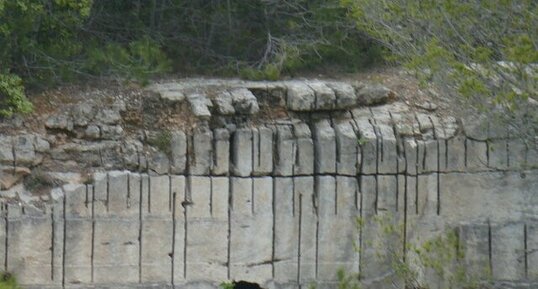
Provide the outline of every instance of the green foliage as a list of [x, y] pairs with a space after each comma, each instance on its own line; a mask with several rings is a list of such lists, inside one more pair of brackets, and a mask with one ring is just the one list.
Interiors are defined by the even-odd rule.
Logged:
[[353, 274], [349, 272], [347, 272], [343, 269], [341, 268], [337, 270], [338, 289], [361, 289], [362, 287], [361, 283], [360, 283], [358, 274]]
[[381, 43], [393, 53], [395, 59], [415, 72], [423, 84], [435, 83], [446, 93], [460, 98], [465, 104], [488, 113], [496, 113], [511, 125], [522, 136], [536, 136], [538, 128], [537, 106], [529, 106], [529, 98], [538, 99], [538, 42], [538, 2], [532, 0], [514, 1], [499, 0], [485, 1], [476, 0], [464, 1], [443, 0], [437, 1], [409, 0], [341, 0], [341, 4], [349, 9], [347, 14], [355, 20], [360, 29]]
[[0, 74], [0, 116], [11, 116], [14, 112], [27, 113], [31, 111], [32, 107], [31, 103], [26, 99], [23, 86], [22, 81], [18, 76], [11, 74]]
[[12, 274], [6, 272], [2, 272], [0, 275], [0, 289], [18, 289], [20, 288], [16, 279]]
[[153, 136], [148, 138], [147, 142], [148, 144], [157, 148], [169, 156], [171, 155], [171, 147], [172, 135], [170, 131], [162, 131]]
[[234, 282], [228, 281], [224, 281], [220, 283], [219, 286], [220, 287], [223, 289], [234, 289], [235, 287], [233, 283]]

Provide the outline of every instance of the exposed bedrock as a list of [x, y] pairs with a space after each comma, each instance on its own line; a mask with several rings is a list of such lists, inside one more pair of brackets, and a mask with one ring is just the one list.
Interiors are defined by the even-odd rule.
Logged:
[[[480, 278], [515, 288], [538, 286], [538, 153], [536, 146], [510, 137], [510, 130], [479, 119], [459, 119], [436, 111], [436, 106], [412, 106], [398, 98], [397, 93], [379, 85], [321, 81], [253, 82], [210, 80], [188, 81], [153, 84], [141, 99], [114, 98], [105, 105], [87, 100], [46, 116], [40, 129], [0, 133], [0, 269], [14, 273], [25, 288], [214, 288], [224, 280], [244, 280], [257, 283], [266, 288], [304, 288], [313, 283], [336, 289], [338, 268], [358, 273], [369, 289], [402, 284], [392, 268], [389, 253], [400, 252], [412, 261], [414, 253], [407, 250], [448, 230], [455, 231], [469, 271]], [[401, 231], [399, 239], [385, 234], [386, 227], [377, 220], [385, 218]], [[426, 270], [418, 278], [430, 279]]]

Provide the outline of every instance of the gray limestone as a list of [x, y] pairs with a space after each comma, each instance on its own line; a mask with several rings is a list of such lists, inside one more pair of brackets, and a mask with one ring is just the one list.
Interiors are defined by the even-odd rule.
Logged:
[[236, 130], [233, 135], [232, 158], [232, 173], [237, 176], [250, 176], [252, 172], [253, 166], [253, 130], [248, 128], [242, 128]]
[[253, 175], [270, 175], [273, 171], [273, 130], [267, 127], [261, 126], [253, 129], [253, 170], [252, 168]]
[[460, 136], [447, 140], [446, 154], [448, 155], [447, 161], [447, 171], [456, 172], [462, 172], [466, 170], [465, 156], [466, 154], [466, 141], [465, 137]]
[[211, 171], [213, 175], [224, 175], [228, 174], [230, 165], [229, 166], [230, 152], [230, 135], [228, 129], [215, 129], [213, 135], [214, 136], [213, 143], [213, 163]]
[[291, 127], [287, 125], [280, 125], [276, 127], [277, 134], [276, 137], [276, 145], [274, 169], [274, 174], [278, 176], [292, 176], [294, 171], [294, 164], [296, 156], [296, 143], [293, 136]]
[[200, 119], [205, 120], [207, 120], [211, 118], [211, 114], [209, 108], [212, 104], [205, 94], [193, 93], [195, 94], [191, 94], [187, 95], [187, 99], [190, 104], [190, 107], [193, 114]]
[[336, 95], [334, 91], [328, 86], [322, 82], [309, 82], [308, 85], [315, 93], [315, 110], [329, 110], [333, 109], [336, 103]]
[[294, 185], [294, 195], [299, 204], [298, 205], [300, 217], [299, 228], [300, 232], [299, 249], [299, 260], [300, 264], [299, 268], [298, 279], [300, 284], [307, 284], [316, 279], [316, 264], [317, 240], [316, 236], [319, 201], [317, 192], [314, 192], [314, 177], [296, 177]]
[[294, 138], [296, 139], [296, 150], [295, 163], [293, 169], [294, 175], [312, 175], [314, 172], [314, 142], [312, 138], [312, 134], [309, 126], [305, 123], [301, 123], [295, 124], [293, 127]]
[[287, 84], [287, 108], [293, 111], [310, 111], [314, 109], [316, 100], [315, 92], [306, 84], [301, 82], [291, 82]]
[[248, 114], [250, 115], [258, 113], [259, 107], [256, 97], [252, 93], [251, 91], [245, 88], [238, 88], [229, 91], [231, 95], [233, 101], [233, 105], [236, 113], [241, 114]]
[[[232, 199], [230, 249], [230, 278], [237, 280], [248, 280], [262, 284], [272, 279], [272, 267], [269, 263], [272, 257], [272, 237], [273, 219], [272, 208], [273, 180], [269, 177], [252, 179], [232, 178]], [[249, 248], [249, 250], [242, 250], [242, 248]]]
[[477, 141], [468, 138], [466, 141], [466, 165], [467, 171], [481, 171], [486, 170], [488, 165], [487, 150], [487, 142]]
[[326, 84], [333, 89], [335, 93], [336, 97], [336, 101], [335, 108], [340, 109], [349, 109], [354, 107], [358, 104], [357, 100], [357, 96], [355, 93], [355, 89], [350, 85], [346, 83], [342, 83], [333, 82]]
[[373, 174], [377, 173], [378, 146], [378, 142], [376, 134], [373, 127], [367, 118], [360, 118], [356, 120], [359, 136], [358, 142], [360, 146], [362, 160], [361, 161], [361, 173], [366, 174]]
[[491, 240], [492, 254], [491, 258], [492, 268], [492, 274], [495, 279], [506, 280], [520, 280], [525, 278], [525, 265], [524, 260], [525, 256], [524, 233], [524, 228], [522, 223], [508, 223], [503, 225], [492, 226], [491, 233]]
[[359, 167], [360, 159], [359, 147], [357, 134], [355, 132], [350, 122], [342, 122], [335, 125], [336, 140], [337, 152], [337, 173], [341, 175], [357, 175], [357, 168]]
[[192, 138], [192, 153], [189, 157], [189, 173], [193, 175], [208, 175], [212, 166], [213, 160], [212, 154], [213, 146], [213, 134], [211, 130], [205, 128], [201, 128], [194, 131]]
[[387, 102], [394, 92], [387, 88], [383, 86], [379, 85], [368, 85], [358, 90], [357, 93], [359, 103], [365, 105], [370, 105], [379, 104]]
[[231, 115], [235, 114], [235, 110], [233, 105], [233, 101], [231, 93], [227, 91], [221, 91], [213, 100], [214, 106], [215, 106], [218, 113], [222, 115]]
[[187, 139], [185, 133], [182, 131], [177, 130], [172, 132], [171, 131], [170, 148], [170, 172], [176, 174], [180, 174], [185, 172], [187, 161]]
[[299, 222], [299, 198], [294, 193], [294, 186], [295, 178], [287, 177], [276, 177], [274, 180], [274, 212], [275, 224], [279, 224], [275, 229], [274, 245], [275, 251], [274, 256], [275, 260], [274, 267], [274, 279], [278, 282], [289, 282], [296, 281], [298, 276], [298, 260]]
[[464, 256], [464, 264], [467, 271], [473, 275], [482, 278], [487, 278], [491, 275], [491, 271], [489, 259], [489, 246], [485, 245], [489, 243], [489, 227], [487, 223], [481, 223], [483, 224], [463, 225], [458, 228], [459, 237]]
[[313, 133], [315, 156], [314, 162], [315, 172], [319, 174], [328, 173], [336, 173], [336, 148], [335, 133], [333, 128], [328, 120], [323, 120], [315, 123]]

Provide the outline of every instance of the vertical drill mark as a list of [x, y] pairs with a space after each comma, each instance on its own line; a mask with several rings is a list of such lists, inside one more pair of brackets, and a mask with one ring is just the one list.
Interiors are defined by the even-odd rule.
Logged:
[[276, 232], [275, 228], [276, 224], [276, 214], [275, 210], [276, 204], [276, 179], [273, 175], [272, 180], [273, 184], [272, 185], [272, 242], [271, 261], [272, 279], [276, 278], [275, 277], [275, 261], [276, 249], [275, 245], [276, 237]]
[[139, 213], [138, 244], [139, 242], [138, 250], [139, 248], [138, 257], [138, 280], [140, 284], [142, 281], [142, 249], [143, 243], [142, 241], [143, 223], [143, 177], [141, 174], [139, 184]]
[[90, 201], [89, 197], [89, 193], [88, 186], [86, 186], [85, 193], [85, 206], [87, 210], [88, 208], [88, 206]]
[[210, 194], [209, 199], [209, 206], [210, 216], [213, 217], [213, 209], [214, 205], [213, 203], [214, 199], [213, 184], [213, 177], [209, 177], [210, 184], [208, 185], [210, 186], [209, 190]]
[[[295, 217], [296, 215], [296, 204], [297, 206], [296, 197], [295, 182], [295, 178], [291, 178], [292, 184], [292, 192], [291, 196], [292, 208], [292, 216]], [[300, 206], [300, 203], [299, 204]]]
[[440, 174], [441, 176], [440, 169], [440, 143], [438, 139], [437, 142], [437, 153], [438, 151], [437, 160], [437, 215], [440, 215], [441, 211], [441, 192], [440, 179], [441, 181]]
[[298, 243], [297, 266], [298, 270], [297, 271], [297, 284], [300, 284], [301, 272], [301, 249], [302, 229], [302, 194], [299, 194], [299, 204], [298, 221], [299, 225], [298, 238]]
[[314, 210], [313, 214], [314, 213], [316, 217], [316, 232], [315, 253], [315, 278], [316, 280], [318, 276], [319, 266], [318, 262], [319, 252], [319, 207], [318, 209], [319, 203], [319, 186], [318, 182], [320, 179], [320, 177], [317, 178], [319, 179], [314, 182], [314, 193], [312, 197], [313, 206]]
[[364, 219], [363, 212], [363, 196], [364, 194], [362, 190], [362, 175], [359, 175], [358, 178], [359, 180], [358, 185], [360, 193], [360, 205], [358, 225], [359, 227], [359, 262], [358, 266], [359, 280], [361, 280], [362, 272], [362, 268], [363, 252], [362, 254], [363, 246], [363, 223]]
[[148, 209], [147, 207], [148, 213], [149, 214], [151, 214], [151, 193], [152, 195], [151, 188], [151, 176], [148, 175], [147, 181], [148, 179], [147, 192], [148, 192], [147, 197]]
[[109, 212], [110, 204], [110, 176], [107, 172], [106, 179], [106, 210], [107, 214]]
[[[334, 210], [334, 214], [337, 215], [338, 215], [338, 184], [337, 177], [334, 177], [335, 183], [335, 188], [334, 203], [335, 201]], [[318, 195], [319, 197], [319, 192]]]
[[488, 169], [490, 166], [490, 140], [488, 140], [490, 139], [486, 140], [486, 162]]
[[[63, 202], [63, 211], [62, 215], [63, 219], [63, 232], [62, 253], [62, 288], [65, 288], [65, 283], [66, 255], [66, 239], [67, 241], [66, 233], [67, 229], [66, 212], [66, 198], [65, 193], [62, 200]], [[7, 256], [7, 239], [6, 241], [6, 258]], [[7, 221], [6, 223], [6, 237], [7, 235]], [[6, 261], [6, 271], [8, 270], [7, 265], [7, 258]]]
[[419, 167], [418, 163], [419, 149], [418, 141], [417, 140], [416, 153], [417, 157], [417, 161], [415, 163], [416, 176], [415, 185], [415, 214], [419, 215], [419, 202], [418, 204], [419, 196]]
[[173, 200], [173, 194], [172, 181], [172, 177], [169, 173], [168, 175], [168, 182], [169, 186], [168, 195], [169, 201], [168, 199], [169, 208], [169, 212], [172, 212], [172, 214], [174, 209], [173, 206], [172, 202]]
[[[91, 270], [91, 283], [94, 283], [94, 265], [95, 245], [95, 227], [96, 223], [95, 216], [95, 207], [94, 205], [96, 201], [95, 198], [95, 189], [92, 185], [92, 199], [91, 218], [92, 222], [91, 241], [91, 252], [90, 256]], [[108, 175], [107, 173], [107, 213], [108, 211]]]
[[510, 137], [510, 133], [507, 127], [507, 131], [506, 148], [506, 157], [507, 167], [509, 167], [511, 166], [510, 151], [510, 142], [509, 144]]
[[488, 225], [488, 259], [489, 271], [492, 275], [493, 274], [492, 251], [492, 229], [490, 220], [488, 219], [487, 223]]
[[528, 279], [528, 228], [526, 222], [524, 225], [524, 266], [525, 278]]
[[231, 276], [231, 217], [233, 206], [233, 197], [234, 183], [232, 179], [230, 177], [229, 181], [230, 185], [229, 184], [228, 205], [228, 215], [227, 242], [227, 263], [226, 261], [227, 269], [227, 279], [230, 280]]
[[184, 237], [183, 258], [183, 276], [185, 280], [187, 277], [187, 261], [188, 229], [188, 205], [184, 205], [183, 204], [187, 204], [188, 200], [190, 200], [190, 196], [191, 184], [190, 177], [186, 177], [185, 180], [185, 193], [184, 197], [182, 207], [183, 205], [184, 228]]
[[448, 144], [448, 140], [445, 139], [444, 141], [445, 143], [445, 168], [449, 167], [448, 166], [448, 157], [449, 153], [448, 152], [449, 148]]
[[465, 140], [463, 142], [463, 150], [464, 152], [463, 156], [463, 160], [466, 168], [468, 165], [468, 159], [469, 157], [467, 156], [468, 152], [467, 149], [468, 145], [467, 142], [469, 141], [466, 137]]
[[176, 235], [176, 192], [173, 192], [172, 199], [173, 204], [172, 217], [172, 243], [171, 262], [171, 280], [172, 288], [174, 288], [175, 282], [175, 255]]
[[407, 229], [408, 223], [407, 225], [408, 203], [407, 204], [408, 200], [407, 201], [408, 195], [408, 190], [407, 186], [408, 176], [406, 173], [404, 176], [404, 205], [403, 220], [404, 218], [403, 225], [403, 253], [402, 251], [403, 261], [405, 265], [407, 254]]
[[55, 267], [54, 266], [55, 246], [56, 231], [55, 228], [56, 227], [55, 220], [55, 216], [54, 207], [52, 207], [51, 212], [51, 259], [51, 280], [54, 281], [54, 271]]
[[375, 205], [374, 207], [375, 211], [375, 215], [379, 214], [378, 213], [379, 201], [379, 186], [378, 175], [377, 173], [374, 177], [375, 181]]
[[130, 209], [129, 208], [131, 207], [131, 175], [129, 172], [127, 175], [127, 191], [126, 208]]
[[15, 146], [13, 143], [11, 149], [12, 150], [13, 160], [13, 174], [16, 174], [17, 158], [16, 149], [15, 151]]
[[255, 179], [251, 178], [250, 180], [251, 188], [251, 197], [250, 195], [251, 201], [251, 215], [254, 215], [256, 213], [255, 210], [255, 192], [254, 194], [255, 186]]

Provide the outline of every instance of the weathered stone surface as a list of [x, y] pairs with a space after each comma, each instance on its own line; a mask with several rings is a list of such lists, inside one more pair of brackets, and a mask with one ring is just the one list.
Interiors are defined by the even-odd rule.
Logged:
[[20, 284], [48, 284], [52, 283], [51, 276], [52, 252], [50, 248], [54, 245], [52, 243], [51, 219], [46, 212], [34, 211], [36, 212], [28, 212], [33, 208], [24, 208], [14, 205], [9, 205], [7, 215], [7, 224], [8, 228], [7, 235], [8, 244], [7, 265], [7, 270], [17, 272], [17, 279]]
[[357, 91], [358, 100], [360, 104], [366, 105], [370, 105], [386, 103], [389, 99], [395, 97], [393, 92], [389, 89], [383, 86], [379, 85], [369, 85], [364, 87]]
[[170, 172], [176, 174], [180, 174], [185, 172], [187, 161], [187, 137], [183, 131], [171, 131], [170, 148]]
[[215, 106], [218, 113], [222, 115], [231, 115], [235, 114], [235, 110], [233, 105], [233, 101], [231, 93], [227, 91], [221, 91], [213, 100], [214, 106]]
[[490, 168], [499, 169], [503, 170], [508, 169], [509, 163], [509, 157], [508, 144], [507, 140], [503, 139], [499, 139], [497, 140], [492, 140], [488, 141], [487, 145], [488, 149], [488, 165]]
[[309, 82], [308, 85], [315, 93], [315, 110], [328, 110], [333, 109], [336, 103], [336, 95], [334, 91], [328, 86], [322, 82]]
[[[226, 217], [221, 214], [211, 215], [211, 179], [207, 177], [191, 177], [190, 182], [189, 196], [185, 203], [187, 221], [186, 232], [186, 280], [226, 280], [228, 271], [227, 267], [228, 233], [228, 222]], [[219, 197], [214, 200], [220, 201], [228, 199], [228, 192], [227, 187], [212, 191]], [[220, 212], [227, 211], [227, 207], [219, 209]]]
[[486, 169], [488, 165], [487, 148], [487, 143], [480, 141], [475, 141], [467, 138], [466, 143], [466, 165], [467, 171], [482, 171]]
[[287, 84], [287, 108], [293, 111], [310, 111], [314, 109], [316, 100], [315, 93], [307, 84], [299, 82], [291, 82]]
[[356, 113], [354, 111], [354, 118], [355, 118], [359, 134], [359, 138], [358, 142], [360, 146], [362, 160], [361, 161], [361, 173], [366, 174], [375, 174], [377, 171], [377, 163], [378, 155], [377, 144], [378, 142], [376, 134], [373, 127], [369, 121], [363, 117], [359, 118], [355, 117]]
[[110, 139], [115, 140], [120, 139], [123, 135], [124, 130], [121, 126], [117, 125], [102, 125], [100, 128], [100, 137], [103, 139]]
[[326, 84], [333, 89], [335, 93], [336, 97], [336, 101], [335, 108], [340, 109], [347, 109], [355, 107], [358, 103], [357, 95], [355, 93], [355, 89], [350, 85], [345, 83], [341, 83], [331, 82]]
[[294, 185], [294, 194], [299, 203], [298, 205], [300, 218], [299, 227], [300, 232], [299, 247], [299, 268], [298, 279], [300, 284], [307, 284], [315, 279], [316, 275], [316, 265], [317, 239], [316, 235], [317, 225], [317, 220], [318, 196], [315, 195], [314, 190], [314, 177], [296, 177]]
[[292, 130], [289, 126], [285, 125], [280, 125], [276, 127], [277, 134], [276, 143], [275, 159], [274, 168], [274, 172], [276, 176], [289, 176], [293, 175], [294, 167], [294, 162], [296, 155], [296, 144], [293, 137]]
[[527, 277], [531, 280], [538, 280], [538, 224], [535, 219], [531, 219], [527, 224], [527, 248], [528, 268]]
[[447, 171], [463, 172], [466, 168], [465, 158], [466, 154], [466, 140], [464, 137], [458, 136], [447, 141], [446, 153], [447, 157]]
[[31, 174], [31, 172], [28, 168], [22, 167], [0, 167], [0, 190], [7, 190], [11, 188], [18, 183], [20, 183], [24, 177], [30, 174]]
[[492, 226], [491, 233], [491, 251], [492, 275], [495, 279], [504, 280], [511, 280], [513, 281], [525, 278], [525, 259], [524, 228], [522, 223], [509, 223], [498, 226]]
[[273, 132], [271, 128], [265, 127], [259, 127], [254, 129], [253, 130], [253, 170], [252, 168], [253, 175], [268, 175], [272, 173], [273, 169]]
[[191, 94], [187, 95], [187, 99], [190, 104], [190, 107], [193, 114], [197, 117], [202, 120], [207, 120], [211, 118], [211, 114], [209, 108], [212, 104], [210, 100], [208, 99], [206, 95], [202, 94], [194, 93], [196, 94]]
[[524, 178], [519, 172], [489, 172], [469, 174], [462, 173], [440, 174], [440, 194], [441, 214], [447, 223], [453, 223], [461, 221], [473, 222], [474, 221], [484, 221], [489, 219], [493, 222], [516, 220], [526, 216], [533, 216], [537, 210], [534, 204], [534, 200], [536, 185], [538, 178], [537, 173], [533, 171], [526, 171]]
[[314, 126], [313, 137], [314, 135], [314, 146], [315, 154], [314, 165], [316, 173], [336, 173], [336, 148], [335, 133], [333, 128], [328, 120], [324, 120], [317, 122]]
[[214, 175], [225, 175], [229, 172], [230, 146], [230, 135], [228, 129], [215, 129], [214, 132], [213, 158], [212, 173]]
[[213, 158], [212, 149], [213, 151], [213, 144], [212, 146], [213, 136], [212, 131], [205, 128], [201, 128], [193, 132], [192, 141], [192, 153], [189, 157], [189, 173], [195, 175], [208, 175], [212, 166]]
[[275, 224], [280, 224], [275, 227], [273, 248], [275, 248], [274, 257], [275, 261], [274, 266], [274, 279], [278, 282], [289, 282], [296, 281], [298, 277], [298, 253], [299, 231], [299, 198], [294, 191], [294, 178], [288, 177], [278, 177], [274, 179], [274, 212]]
[[94, 119], [97, 122], [103, 124], [108, 124], [112, 125], [117, 124], [122, 120], [119, 110], [113, 109], [102, 109], [97, 112]]
[[54, 115], [48, 118], [45, 123], [45, 127], [51, 129], [56, 129], [63, 130], [72, 131], [74, 125], [72, 120], [68, 115], [64, 114], [60, 114], [58, 115]]
[[358, 166], [360, 162], [360, 157], [358, 139], [357, 135], [354, 130], [352, 126], [349, 122], [343, 122], [335, 125], [336, 140], [337, 152], [337, 173], [341, 175], [356, 175]]
[[487, 278], [491, 276], [491, 272], [489, 257], [489, 246], [484, 245], [489, 243], [489, 227], [487, 223], [481, 223], [483, 224], [464, 225], [460, 227], [458, 231], [462, 249], [463, 249], [465, 269], [469, 272], [471, 276], [475, 276], [478, 278]]
[[[254, 282], [263, 284], [272, 278], [272, 266], [269, 264], [272, 257], [272, 229], [273, 225], [272, 202], [272, 177], [250, 179], [232, 178], [232, 198], [230, 248], [230, 278], [237, 280], [249, 280]], [[250, 250], [242, 250], [242, 248], [250, 248]]]
[[34, 147], [34, 142], [35, 136], [31, 135], [21, 135], [15, 138], [14, 137], [14, 142], [13, 146], [14, 150], [14, 155], [17, 164], [26, 165], [34, 165], [41, 161], [37, 158]]
[[233, 144], [232, 151], [233, 149], [232, 162], [232, 171], [234, 175], [239, 176], [250, 176], [252, 172], [253, 166], [253, 131], [248, 128], [242, 128], [237, 130], [236, 130], [233, 136]]
[[293, 167], [293, 173], [296, 175], [312, 175], [314, 172], [314, 144], [311, 131], [309, 127], [306, 123], [297, 123], [293, 127], [294, 138], [296, 139], [296, 150], [295, 163]]
[[229, 91], [232, 97], [233, 103], [234, 108], [236, 113], [241, 114], [248, 114], [250, 115], [258, 113], [259, 107], [256, 97], [252, 93], [252, 92], [245, 88], [238, 88]]

